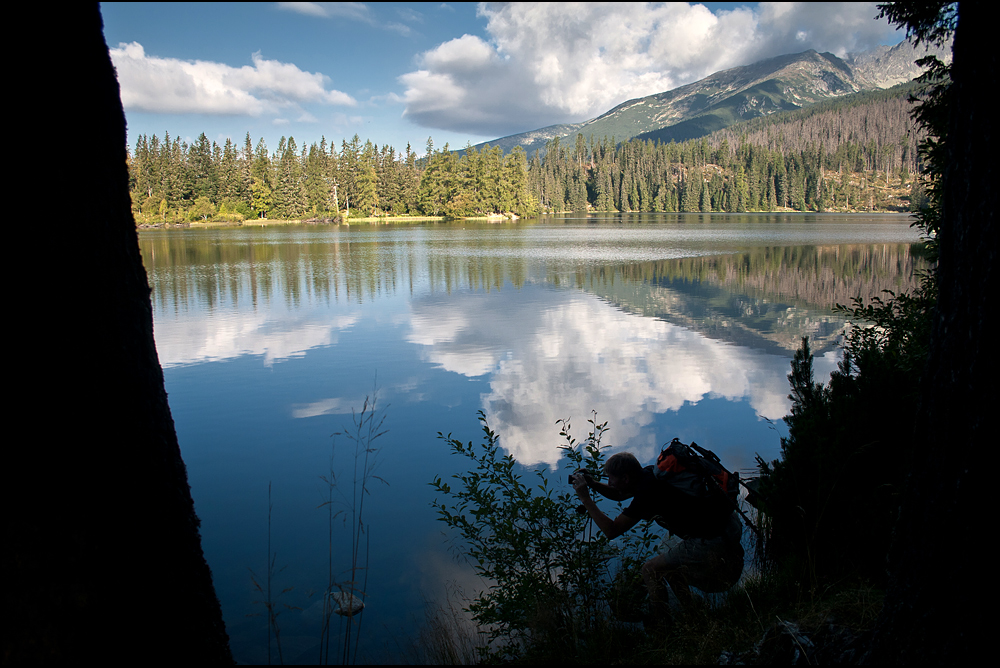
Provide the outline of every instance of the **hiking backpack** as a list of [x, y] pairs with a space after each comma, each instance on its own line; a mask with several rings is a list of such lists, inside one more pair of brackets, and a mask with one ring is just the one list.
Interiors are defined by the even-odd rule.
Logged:
[[659, 483], [668, 487], [674, 509], [667, 517], [661, 517], [658, 522], [673, 532], [682, 535], [711, 535], [719, 530], [738, 507], [739, 473], [726, 470], [716, 454], [693, 443], [685, 444], [675, 438], [662, 449], [653, 468], [654, 476]]

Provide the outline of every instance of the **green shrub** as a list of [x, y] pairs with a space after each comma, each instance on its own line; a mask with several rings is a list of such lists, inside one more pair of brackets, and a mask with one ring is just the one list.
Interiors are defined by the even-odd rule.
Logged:
[[241, 200], [226, 198], [219, 205], [218, 214], [240, 214], [245, 219], [258, 217], [256, 213], [249, 204]]
[[919, 378], [927, 352], [934, 282], [927, 280], [916, 294], [874, 298], [866, 307], [857, 299], [853, 308], [838, 307], [856, 321], [870, 324], [851, 326], [846, 337], [842, 361], [826, 386], [814, 382], [811, 352], [806, 338], [794, 357], [790, 375], [792, 410], [785, 418], [790, 434], [781, 441], [781, 459], [768, 463], [759, 458], [762, 522], [765, 530], [764, 553], [772, 565], [791, 570], [813, 589], [838, 578], [860, 578], [880, 586], [885, 583], [886, 557], [915, 436], [912, 429], [918, 406]]
[[[490, 586], [473, 600], [468, 609], [481, 630], [488, 634], [489, 644], [483, 651], [483, 660], [508, 660], [518, 658], [592, 661], [602, 655], [615, 625], [608, 605], [615, 603], [615, 595], [630, 596], [632, 591], [622, 592], [621, 582], [644, 561], [654, 536], [645, 531], [620, 539], [617, 547], [611, 545], [586, 514], [577, 512], [577, 497], [568, 484], [557, 492], [546, 470], [537, 470], [524, 477], [512, 455], [501, 453], [497, 434], [490, 429], [482, 412], [478, 413], [485, 437], [479, 446], [439, 434], [455, 453], [470, 460], [469, 472], [453, 476], [458, 482], [454, 488], [439, 477], [430, 484], [447, 499], [433, 502], [441, 521], [457, 532], [463, 545], [459, 548]], [[562, 469], [568, 473], [581, 467], [600, 478], [604, 459], [601, 442], [607, 423], [597, 424], [596, 415], [589, 422], [593, 429], [582, 444], [571, 437], [569, 421], [561, 421], [565, 462]]]
[[199, 197], [187, 211], [188, 219], [192, 221], [202, 220], [206, 220], [215, 215], [216, 211], [215, 207], [208, 197]]
[[245, 215], [238, 213], [220, 212], [211, 217], [211, 222], [240, 223], [245, 220]]

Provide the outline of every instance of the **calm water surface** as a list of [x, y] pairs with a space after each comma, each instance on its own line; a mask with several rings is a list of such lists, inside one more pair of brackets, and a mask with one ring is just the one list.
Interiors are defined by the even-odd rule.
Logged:
[[[366, 501], [370, 558], [360, 660], [401, 658], [420, 627], [426, 602], [440, 600], [452, 583], [471, 591], [479, 585], [467, 565], [454, 561], [431, 508], [430, 479], [458, 472], [463, 463], [450, 455], [436, 432], [479, 440], [476, 412], [482, 409], [506, 449], [528, 468], [558, 466], [558, 419], [572, 417], [576, 436], [583, 437], [590, 410], [610, 422], [609, 442], [650, 463], [661, 444], [675, 436], [713, 448], [732, 469], [751, 469], [755, 453], [776, 458], [787, 408], [789, 361], [802, 336], [810, 336], [822, 375], [834, 369], [843, 321], [830, 307], [884, 289], [911, 290], [921, 259], [910, 252], [918, 236], [906, 216], [666, 214], [531, 219], [502, 224], [461, 223], [346, 227], [313, 226], [142, 231], [140, 243], [152, 288], [156, 342], [201, 527], [203, 542], [238, 662], [267, 662], [266, 619], [251, 579], [267, 570], [268, 486], [272, 488], [272, 546], [279, 569], [274, 591], [294, 587], [278, 600], [293, 606], [279, 616], [285, 662], [313, 663], [319, 658], [320, 592], [326, 583], [328, 530], [324, 502], [333, 438], [377, 384], [389, 431], [378, 441], [381, 479]], [[339, 438], [334, 462], [342, 490], [350, 492], [350, 444]], [[335, 570], [348, 567], [348, 533], [338, 523], [334, 538]]]

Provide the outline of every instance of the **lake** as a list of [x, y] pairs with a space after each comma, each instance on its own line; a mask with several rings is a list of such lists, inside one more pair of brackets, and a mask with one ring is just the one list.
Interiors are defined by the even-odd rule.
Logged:
[[[339, 492], [352, 496], [353, 444], [342, 436], [334, 439], [376, 388], [388, 431], [376, 441], [378, 463], [364, 509], [369, 555], [359, 661], [400, 660], [410, 650], [427, 606], [458, 586], [468, 593], [480, 585], [468, 565], [455, 560], [432, 507], [431, 479], [460, 472], [462, 464], [436, 434], [479, 441], [478, 411], [485, 413], [502, 446], [527, 468], [558, 467], [559, 419], [571, 417], [575, 436], [583, 438], [592, 410], [611, 428], [604, 440], [650, 464], [661, 446], [675, 436], [715, 450], [730, 469], [753, 470], [755, 454], [776, 458], [787, 412], [789, 362], [803, 335], [811, 338], [819, 380], [835, 368], [844, 319], [831, 308], [856, 296], [914, 289], [923, 260], [913, 247], [920, 237], [903, 215], [771, 214], [570, 214], [494, 224], [473, 221], [369, 226], [282, 226], [140, 231], [139, 241], [151, 285], [157, 349], [201, 527], [202, 541], [238, 662], [267, 663], [267, 617], [250, 571], [263, 579], [268, 569], [268, 529], [276, 572], [272, 588], [282, 611], [278, 620], [285, 663], [315, 663], [319, 657], [322, 590], [327, 581], [330, 531], [326, 502], [332, 451]], [[333, 528], [333, 567], [339, 578], [350, 564], [350, 532], [338, 517]]]

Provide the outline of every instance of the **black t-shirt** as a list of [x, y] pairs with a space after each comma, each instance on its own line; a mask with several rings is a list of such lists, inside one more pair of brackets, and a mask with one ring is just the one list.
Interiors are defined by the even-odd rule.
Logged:
[[721, 512], [710, 504], [692, 497], [656, 479], [652, 466], [647, 466], [643, 470], [637, 487], [630, 504], [623, 512], [628, 517], [641, 520], [654, 520], [672, 533], [685, 538], [693, 537], [712, 538], [721, 534], [731, 513]]

